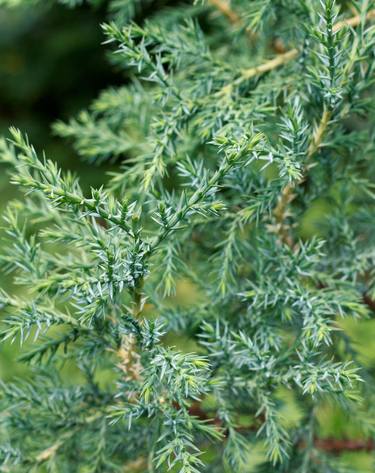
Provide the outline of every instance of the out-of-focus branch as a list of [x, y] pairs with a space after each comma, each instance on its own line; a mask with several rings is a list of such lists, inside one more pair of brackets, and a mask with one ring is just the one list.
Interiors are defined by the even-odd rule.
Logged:
[[375, 450], [375, 442], [370, 439], [341, 439], [327, 438], [325, 439], [315, 439], [314, 444], [317, 449], [327, 452], [335, 454], [339, 454], [345, 451], [371, 451]]
[[242, 19], [238, 13], [233, 10], [227, 0], [208, 0], [208, 3], [214, 7], [223, 15], [228, 19], [231, 24], [235, 26], [240, 28], [244, 28], [249, 38], [253, 41], [257, 37], [256, 33], [245, 26]]
[[[375, 442], [370, 439], [343, 439], [327, 438], [323, 439], [319, 438], [314, 438], [314, 447], [319, 450], [334, 454], [339, 454], [346, 451], [371, 451], [375, 450]], [[210, 422], [221, 428], [222, 424], [221, 420], [216, 416], [212, 418], [201, 408], [200, 403], [196, 402], [191, 405], [189, 412], [190, 414], [202, 420]], [[247, 426], [240, 426], [235, 430], [242, 432], [257, 431], [259, 427], [258, 422], [255, 422]]]

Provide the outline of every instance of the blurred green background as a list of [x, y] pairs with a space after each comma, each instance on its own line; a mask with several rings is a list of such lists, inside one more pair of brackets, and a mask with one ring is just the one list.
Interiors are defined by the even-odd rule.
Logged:
[[[65, 119], [69, 118], [88, 105], [98, 92], [110, 84], [119, 83], [121, 78], [110, 65], [106, 55], [106, 48], [102, 45], [103, 37], [100, 26], [105, 16], [105, 11], [87, 6], [70, 9], [63, 6], [46, 2], [45, 6], [41, 5], [25, 8], [15, 8], [11, 10], [0, 7], [0, 132], [4, 135], [11, 124], [28, 133], [31, 142], [38, 148], [42, 148], [63, 166], [76, 170], [93, 183], [101, 182], [101, 174], [95, 170], [87, 177], [88, 166], [81, 163], [71, 148], [51, 134], [51, 124], [57, 119]], [[2, 194], [6, 178], [2, 172]]]
[[[79, 176], [84, 187], [102, 185], [106, 168], [99, 168], [80, 161], [70, 145], [52, 134], [51, 125], [57, 119], [65, 120], [88, 106], [93, 98], [106, 86], [120, 84], [124, 78], [110, 64], [102, 44], [103, 38], [99, 25], [103, 20], [105, 14], [102, 10], [82, 7], [71, 10], [61, 6], [55, 5], [12, 10], [0, 9], [0, 135], [6, 135], [9, 126], [13, 125], [28, 133], [31, 142], [40, 150], [45, 150], [47, 156], [58, 162], [62, 168], [74, 170]], [[319, 417], [322, 437], [356, 438], [360, 436], [360, 426], [353, 424], [342, 411], [331, 405], [322, 407]], [[375, 332], [375, 323], [371, 321], [351, 322], [346, 323], [346, 331], [356, 341], [364, 363], [372, 370], [375, 366], [375, 348], [373, 343]], [[18, 346], [6, 344], [0, 346], [0, 378], [7, 379], [13, 375], [27, 376], [27, 369], [16, 362]], [[361, 452], [343, 454], [344, 461], [357, 466], [359, 472], [373, 472], [374, 465], [371, 453]], [[6, 169], [0, 166], [0, 213], [9, 201], [17, 196], [15, 188], [9, 184]], [[324, 204], [320, 201], [306, 216], [302, 234], [308, 236], [317, 232]], [[288, 394], [284, 392], [279, 395], [284, 401], [286, 423], [292, 425], [298, 418], [299, 414]], [[189, 299], [190, 288], [186, 284], [179, 292], [180, 304]], [[10, 283], [5, 274], [0, 272], [0, 285], [6, 289]], [[68, 374], [74, 380], [74, 371]], [[259, 459], [263, 456], [260, 450]]]

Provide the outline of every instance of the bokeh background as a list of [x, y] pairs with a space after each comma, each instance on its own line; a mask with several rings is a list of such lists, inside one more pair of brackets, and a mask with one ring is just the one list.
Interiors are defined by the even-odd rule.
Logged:
[[[105, 13], [99, 9], [82, 7], [70, 10], [62, 6], [54, 5], [10, 10], [0, 9], [0, 135], [7, 135], [8, 126], [13, 125], [28, 133], [30, 140], [37, 149], [46, 151], [47, 156], [58, 162], [62, 168], [76, 171], [84, 187], [101, 185], [105, 180], [108, 167], [95, 167], [81, 161], [70, 145], [52, 134], [51, 124], [58, 119], [66, 120], [88, 106], [101, 90], [110, 85], [120, 84], [126, 79], [109, 62], [106, 49], [102, 44], [103, 38], [99, 25], [103, 20]], [[342, 411], [328, 404], [319, 412], [321, 437], [350, 438], [359, 438], [360, 426], [353, 424]], [[346, 322], [345, 329], [356, 342], [363, 361], [372, 371], [375, 367], [375, 322], [371, 321]], [[0, 378], [6, 380], [15, 376], [29, 376], [28, 369], [16, 361], [19, 349], [16, 345], [2, 344], [0, 348]], [[375, 471], [373, 456], [369, 451], [343, 454], [344, 461], [363, 473]], [[317, 202], [306, 216], [301, 233], [306, 237], [318, 232], [320, 216], [327, 211], [323, 202]], [[6, 168], [0, 166], [0, 214], [9, 201], [18, 197], [15, 188], [9, 184]], [[289, 400], [287, 393], [280, 393], [284, 397], [285, 421], [293, 423], [300, 414]], [[180, 287], [179, 303], [189, 299], [190, 287]], [[4, 272], [0, 272], [0, 285], [8, 290], [11, 282]], [[67, 377], [75, 379], [74, 369], [67, 367]], [[4, 231], [0, 230], [0, 252]], [[263, 457], [259, 451], [259, 460]]]

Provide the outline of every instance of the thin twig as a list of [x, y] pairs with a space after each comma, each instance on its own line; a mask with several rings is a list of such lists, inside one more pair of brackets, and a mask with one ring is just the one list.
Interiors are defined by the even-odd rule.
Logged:
[[326, 108], [324, 108], [321, 119], [319, 125], [314, 134], [308, 150], [308, 154], [307, 156], [309, 160], [317, 151], [322, 143], [323, 138], [329, 123], [331, 116], [331, 111]]
[[232, 25], [240, 28], [244, 28], [247, 34], [252, 42], [257, 36], [258, 34], [246, 27], [240, 15], [231, 8], [229, 2], [225, 0], [208, 0], [208, 4], [209, 3], [214, 7], [223, 15], [227, 18]]
[[[124, 374], [124, 379], [127, 381], [141, 381], [143, 368], [141, 361], [141, 357], [137, 349], [137, 337], [132, 333], [124, 335], [122, 338], [120, 346], [117, 351], [117, 356], [121, 362], [117, 366]], [[139, 319], [144, 307], [144, 300], [142, 291], [144, 283], [144, 279], [142, 278], [136, 285], [133, 291], [133, 302], [132, 315], [134, 319]], [[127, 394], [129, 400], [135, 399], [136, 393], [130, 390]]]
[[246, 69], [243, 70], [241, 76], [237, 81], [239, 83], [249, 79], [257, 75], [260, 75], [270, 71], [283, 65], [287, 63], [297, 57], [300, 51], [296, 48], [294, 48], [282, 54], [281, 54], [270, 60], [258, 66]]
[[[346, 20], [343, 20], [336, 23], [333, 27], [333, 32], [335, 33], [337, 32], [344, 27], [348, 26], [349, 27], [355, 27], [359, 25], [361, 23], [362, 19], [362, 15], [358, 14]], [[367, 21], [375, 19], [375, 9], [372, 9], [366, 14], [365, 19]]]
[[218, 10], [220, 11], [220, 13], [227, 17], [231, 24], [237, 26], [241, 24], [242, 24], [242, 20], [240, 16], [231, 8], [229, 2], [228, 2], [224, 0], [208, 0], [208, 2]]
[[[343, 439], [327, 438], [323, 439], [319, 438], [313, 438], [313, 445], [316, 449], [331, 453], [337, 454], [346, 451], [370, 451], [375, 450], [375, 442], [370, 439]], [[189, 414], [202, 420], [217, 426], [218, 428], [222, 428], [222, 422], [218, 416], [210, 417], [201, 407], [200, 402], [194, 402], [189, 409]], [[257, 431], [260, 427], [259, 422], [263, 419], [257, 418], [254, 423], [243, 426], [239, 426], [234, 430], [242, 432]], [[302, 442], [299, 447], [304, 449], [305, 445]]]
[[314, 445], [317, 449], [332, 453], [338, 454], [345, 451], [371, 451], [375, 450], [375, 444], [373, 440], [369, 439], [340, 439], [328, 438], [326, 439], [315, 439]]
[[128, 473], [143, 472], [146, 470], [147, 466], [147, 458], [143, 457], [139, 457], [138, 459], [132, 460], [128, 462], [124, 465], [124, 473]]

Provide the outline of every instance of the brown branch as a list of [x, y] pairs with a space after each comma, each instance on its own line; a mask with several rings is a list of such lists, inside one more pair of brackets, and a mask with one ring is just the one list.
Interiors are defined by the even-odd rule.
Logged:
[[[235, 26], [240, 28], [244, 28], [249, 38], [252, 42], [258, 38], [258, 34], [256, 31], [252, 31], [250, 28], [245, 25], [240, 15], [231, 8], [229, 2], [224, 0], [208, 0], [208, 2], [220, 12], [224, 16], [228, 19], [231, 24]], [[281, 54], [286, 52], [286, 48], [283, 42], [279, 39], [275, 39], [272, 44], [272, 47], [276, 53]]]
[[375, 300], [370, 297], [369, 295], [365, 294], [363, 296], [363, 302], [367, 305], [369, 309], [375, 312]]
[[258, 66], [246, 69], [243, 70], [241, 76], [237, 81], [238, 84], [253, 77], [257, 75], [260, 75], [270, 71], [283, 65], [287, 63], [297, 57], [300, 51], [296, 48], [294, 48], [282, 54], [281, 54], [270, 60]]
[[319, 125], [314, 134], [308, 150], [308, 154], [307, 156], [309, 160], [318, 150], [322, 143], [324, 135], [328, 126], [331, 116], [331, 111], [324, 108], [321, 119]]
[[[360, 15], [356, 15], [348, 19], [340, 21], [336, 23], [333, 27], [333, 32], [337, 32], [341, 29], [347, 26], [350, 27], [354, 27], [358, 26], [361, 22], [362, 20], [362, 16]], [[365, 20], [367, 21], [375, 19], [375, 9], [371, 9], [366, 15]]]
[[[319, 450], [334, 454], [338, 454], [347, 451], [371, 451], [375, 450], [375, 442], [370, 439], [346, 439], [324, 438], [326, 439], [314, 438], [314, 447]], [[189, 414], [203, 420], [222, 428], [223, 424], [216, 414], [214, 418], [210, 417], [201, 407], [199, 402], [194, 402], [189, 409]], [[238, 426], [235, 431], [242, 432], [256, 431], [260, 428], [259, 421], [265, 421], [259, 415], [258, 421], [246, 426]], [[299, 446], [300, 450], [304, 448], [304, 445], [302, 442]]]
[[124, 379], [127, 381], [138, 381], [142, 380], [142, 375], [143, 367], [141, 363], [141, 357], [137, 350], [137, 343], [136, 338], [134, 334], [127, 334], [122, 337], [121, 344], [119, 348], [116, 353], [119, 360], [118, 368], [124, 373]]
[[138, 459], [132, 460], [128, 462], [124, 465], [124, 473], [144, 472], [147, 467], [147, 459], [144, 457], [139, 457]]
[[315, 439], [314, 444], [317, 449], [322, 450], [326, 452], [334, 454], [338, 454], [345, 451], [371, 451], [375, 450], [375, 442], [370, 439], [341, 439], [328, 438], [324, 439]]
[[214, 7], [223, 15], [227, 18], [232, 25], [237, 27], [244, 28], [247, 34], [252, 41], [257, 38], [257, 33], [253, 32], [248, 28], [246, 28], [240, 15], [231, 8], [229, 2], [225, 0], [208, 0], [208, 2]]
[[233, 10], [231, 8], [229, 2], [228, 2], [224, 0], [208, 0], [208, 2], [218, 10], [219, 10], [221, 14], [228, 18], [229, 22], [235, 26], [242, 25], [242, 20], [240, 16]]

